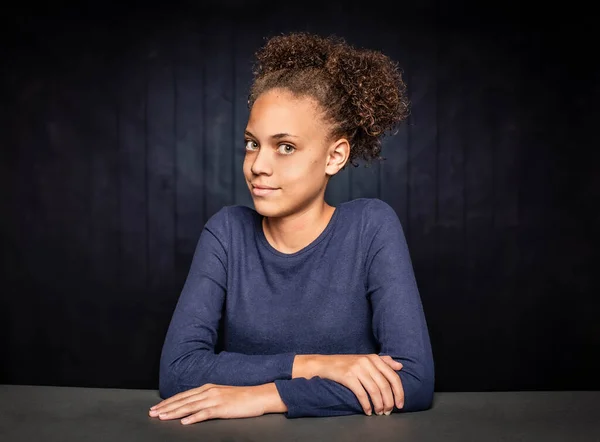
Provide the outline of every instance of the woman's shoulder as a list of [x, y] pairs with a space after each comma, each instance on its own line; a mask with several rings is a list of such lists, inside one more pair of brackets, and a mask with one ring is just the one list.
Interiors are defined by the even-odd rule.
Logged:
[[359, 218], [373, 226], [377, 226], [383, 223], [391, 222], [395, 223], [398, 222], [398, 216], [394, 208], [386, 202], [378, 198], [358, 198], [344, 203], [345, 208], [351, 217], [355, 219]]
[[388, 203], [378, 198], [360, 198], [344, 203], [346, 215], [345, 219], [347, 227], [357, 235], [369, 242], [376, 237], [393, 239], [404, 234], [403, 228], [398, 215], [394, 208]]
[[223, 233], [241, 228], [245, 226], [249, 225], [256, 213], [254, 209], [241, 205], [229, 205], [224, 206], [206, 220], [205, 229], [211, 230], [215, 233]]
[[368, 198], [365, 197], [361, 198], [356, 198], [343, 203], [346, 206], [351, 208], [355, 210], [369, 210], [373, 209], [386, 211], [387, 210], [394, 210], [388, 203], [378, 198]]

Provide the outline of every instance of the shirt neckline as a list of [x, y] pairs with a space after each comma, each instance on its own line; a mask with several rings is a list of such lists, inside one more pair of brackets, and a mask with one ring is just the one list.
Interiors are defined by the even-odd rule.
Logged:
[[263, 216], [255, 211], [254, 223], [255, 227], [255, 233], [259, 240], [268, 251], [279, 257], [286, 258], [293, 258], [307, 252], [319, 244], [333, 229], [337, 221], [340, 209], [343, 205], [343, 203], [337, 205], [327, 225], [320, 235], [305, 247], [293, 253], [284, 253], [274, 248], [268, 241], [264, 233], [262, 222]]

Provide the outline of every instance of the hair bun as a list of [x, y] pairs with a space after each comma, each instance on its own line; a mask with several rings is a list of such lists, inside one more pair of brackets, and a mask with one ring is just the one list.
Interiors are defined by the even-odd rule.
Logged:
[[313, 67], [318, 68], [322, 68], [326, 66], [329, 56], [332, 51], [332, 46], [339, 39], [334, 36], [327, 38], [317, 36], [303, 32], [296, 32], [290, 34], [271, 37], [263, 47], [255, 54], [256, 60], [253, 73], [256, 75], [262, 75], [283, 69], [304, 69]]

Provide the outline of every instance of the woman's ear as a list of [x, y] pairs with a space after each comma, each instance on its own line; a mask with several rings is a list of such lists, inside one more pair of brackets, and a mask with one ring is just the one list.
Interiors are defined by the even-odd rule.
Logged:
[[346, 138], [341, 138], [336, 141], [330, 145], [328, 149], [328, 153], [325, 173], [330, 176], [337, 174], [344, 166], [349, 159], [350, 151], [350, 144]]

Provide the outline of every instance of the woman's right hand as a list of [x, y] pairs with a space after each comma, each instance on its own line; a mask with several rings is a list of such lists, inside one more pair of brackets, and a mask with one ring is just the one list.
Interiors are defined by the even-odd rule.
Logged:
[[374, 354], [341, 354], [339, 355], [318, 355], [320, 364], [317, 375], [337, 382], [349, 388], [356, 396], [367, 415], [371, 414], [370, 398], [377, 414], [390, 413], [395, 405], [400, 409], [404, 404], [404, 392], [400, 378], [396, 372], [404, 366], [387, 355], [381, 356]]

